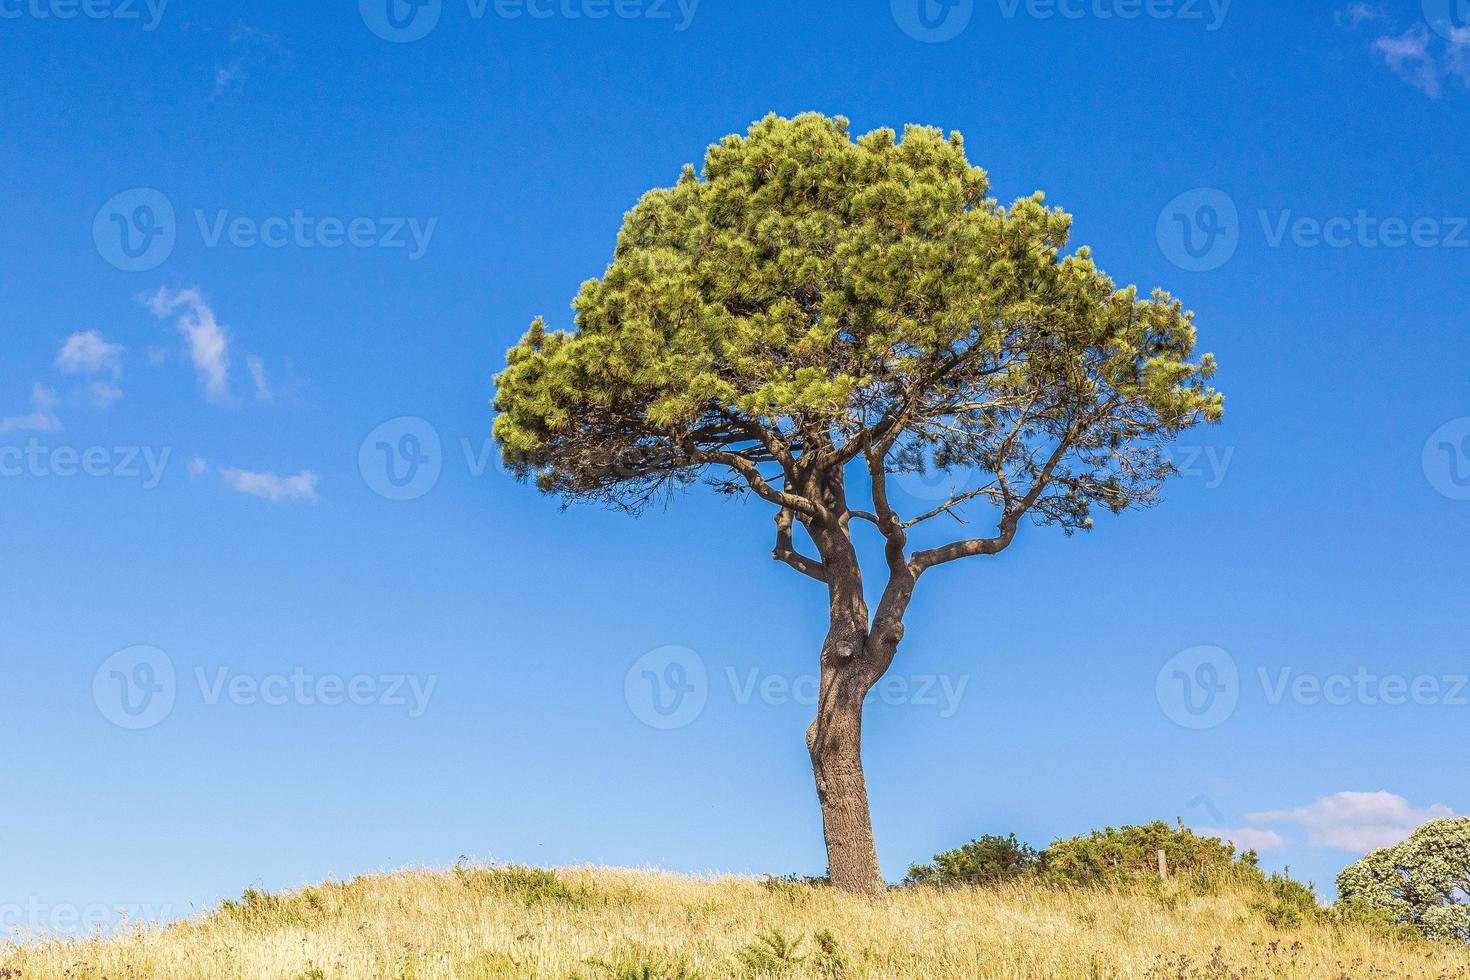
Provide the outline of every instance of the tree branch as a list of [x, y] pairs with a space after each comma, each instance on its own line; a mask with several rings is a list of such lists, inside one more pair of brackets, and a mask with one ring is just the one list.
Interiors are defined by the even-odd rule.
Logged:
[[818, 581], [826, 582], [828, 578], [826, 567], [822, 562], [813, 560], [795, 551], [793, 543], [793, 516], [790, 509], [784, 508], [776, 516], [777, 532], [776, 544], [773, 553], [773, 558], [789, 565], [799, 572]]

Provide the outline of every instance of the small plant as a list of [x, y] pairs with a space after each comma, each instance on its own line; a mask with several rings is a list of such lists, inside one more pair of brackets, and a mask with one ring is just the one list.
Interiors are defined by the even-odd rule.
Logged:
[[1322, 911], [1313, 887], [1289, 878], [1289, 868], [1287, 874], [1273, 875], [1265, 881], [1265, 897], [1251, 903], [1251, 909], [1264, 917], [1272, 927], [1280, 929], [1294, 929], [1305, 923], [1320, 919]]
[[816, 949], [813, 958], [813, 964], [819, 976], [831, 978], [840, 978], [848, 976], [848, 967], [839, 950], [838, 942], [830, 931], [823, 930], [814, 934], [813, 939]]
[[515, 865], [499, 868], [487, 869], [456, 865], [452, 871], [456, 878], [470, 893], [482, 898], [497, 895], [517, 896], [527, 908], [550, 903], [560, 903], [578, 906], [586, 905], [592, 897], [592, 890], [584, 886], [571, 887], [555, 873], [548, 870]]
[[[620, 961], [613, 964], [603, 960], [588, 960], [588, 965], [598, 972], [597, 976], [610, 978], [610, 980], [700, 980], [700, 974], [691, 970], [682, 962], [672, 963], [659, 959], [646, 959], [635, 961]], [[572, 980], [581, 980], [580, 975], [574, 974]]]
[[757, 975], [784, 973], [805, 961], [806, 957], [798, 952], [804, 941], [804, 936], [798, 936], [793, 940], [786, 937], [776, 928], [736, 952], [736, 957], [748, 970]]

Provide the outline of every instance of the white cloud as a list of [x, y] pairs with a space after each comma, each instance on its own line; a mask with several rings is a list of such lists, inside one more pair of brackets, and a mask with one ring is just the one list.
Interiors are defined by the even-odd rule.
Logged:
[[222, 469], [221, 474], [227, 483], [238, 492], [258, 497], [274, 503], [293, 502], [317, 503], [319, 499], [317, 492], [318, 475], [307, 470], [295, 476], [285, 477], [273, 474], [252, 472], [235, 469]]
[[1360, 2], [1336, 14], [1337, 24], [1346, 29], [1356, 29], [1365, 23], [1374, 25], [1371, 49], [1398, 76], [1433, 99], [1442, 98], [1447, 81], [1458, 81], [1463, 88], [1470, 90], [1470, 26], [1457, 26], [1451, 23], [1417, 23], [1400, 32], [1392, 17], [1379, 8]]
[[247, 367], [253, 382], [257, 397], [260, 401], [268, 403], [273, 400], [273, 392], [265, 368], [263, 360], [259, 356], [251, 355], [246, 358]]
[[1344, 11], [1340, 11], [1335, 15], [1338, 25], [1349, 28], [1355, 28], [1366, 22], [1388, 20], [1386, 13], [1379, 8], [1364, 2], [1356, 2]]
[[1386, 35], [1373, 40], [1373, 50], [1382, 57], [1391, 70], [1415, 87], [1420, 89], [1432, 98], [1439, 99], [1442, 93], [1441, 78], [1442, 70], [1437, 58], [1430, 50], [1431, 34], [1426, 26], [1416, 25], [1399, 36]]
[[93, 381], [86, 390], [86, 398], [93, 408], [105, 409], [122, 399], [124, 393], [121, 388], [111, 382], [103, 381]]
[[184, 313], [178, 319], [178, 328], [188, 344], [196, 372], [208, 398], [215, 402], [229, 401], [229, 338], [226, 329], [218, 323], [216, 316], [197, 289], [186, 289], [170, 294], [166, 287], [161, 287], [158, 292], [142, 300], [157, 317], [165, 318], [182, 309]]
[[57, 399], [54, 391], [38, 383], [33, 386], [32, 397], [32, 412], [27, 415], [8, 417], [0, 421], [0, 431], [16, 431], [56, 432], [62, 430], [62, 425], [55, 412]]
[[96, 331], [73, 333], [63, 345], [55, 361], [57, 367], [63, 372], [69, 374], [87, 374], [110, 373], [116, 378], [122, 375], [122, 357], [125, 349], [122, 345], [110, 344]]
[[1247, 814], [1247, 822], [1258, 826], [1271, 823], [1293, 823], [1305, 829], [1309, 846], [1339, 849], [1356, 853], [1363, 853], [1401, 842], [1416, 828], [1429, 820], [1454, 816], [1453, 810], [1441, 803], [1421, 809], [1413, 807], [1405, 798], [1385, 791], [1373, 792], [1340, 792], [1299, 808]]
[[1231, 829], [1202, 827], [1195, 830], [1198, 836], [1221, 838], [1233, 844], [1238, 851], [1253, 850], [1260, 852], [1285, 850], [1286, 841], [1275, 831], [1258, 828], [1245, 828]]
[[198, 477], [202, 475], [207, 471], [208, 465], [206, 461], [201, 457], [196, 456], [188, 463], [187, 470], [191, 477]]

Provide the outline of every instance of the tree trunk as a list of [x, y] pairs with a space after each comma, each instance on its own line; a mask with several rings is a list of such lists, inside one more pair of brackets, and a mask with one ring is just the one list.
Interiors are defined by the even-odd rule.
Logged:
[[882, 895], [886, 889], [878, 863], [861, 756], [861, 721], [864, 692], [844, 691], [843, 678], [824, 678], [822, 699], [818, 716], [808, 732], [808, 742], [822, 814], [830, 880], [833, 886], [848, 893]]

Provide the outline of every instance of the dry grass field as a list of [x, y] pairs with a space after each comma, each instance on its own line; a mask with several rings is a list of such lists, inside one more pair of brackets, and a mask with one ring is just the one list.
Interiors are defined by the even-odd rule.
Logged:
[[1205, 890], [1180, 883], [1135, 888], [1079, 889], [1027, 884], [979, 888], [896, 890], [883, 900], [863, 900], [805, 884], [726, 877], [695, 879], [654, 872], [460, 867], [443, 872], [409, 871], [327, 884], [277, 896], [252, 892], [196, 920], [104, 939], [34, 942], [0, 950], [0, 978], [7, 980], [184, 980], [188, 978], [275, 980], [510, 978], [685, 980], [692, 978], [933, 978], [1200, 980], [1470, 978], [1470, 954], [1460, 947], [1394, 938], [1330, 918], [1288, 925], [1261, 911], [1259, 891], [1240, 884]]

